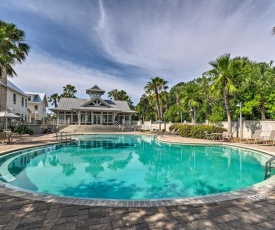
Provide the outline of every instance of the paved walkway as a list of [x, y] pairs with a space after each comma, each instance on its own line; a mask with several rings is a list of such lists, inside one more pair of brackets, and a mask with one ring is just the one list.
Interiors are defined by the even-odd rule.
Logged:
[[[263, 188], [254, 199], [244, 198], [221, 202], [216, 202], [205, 204], [179, 205], [163, 207], [133, 208], [119, 208], [97, 207], [84, 206], [65, 204], [60, 204], [52, 202], [36, 201], [28, 199], [20, 198], [0, 193], [0, 229], [101, 229], [186, 229], [275, 229], [275, 193], [269, 190]], [[38, 136], [21, 143], [9, 145], [0, 145], [0, 152], [21, 147], [47, 143], [56, 141], [52, 134], [43, 136]], [[202, 140], [184, 139], [186, 138], [164, 136], [162, 139], [166, 141], [172, 140], [185, 143], [197, 141], [202, 144]], [[274, 153], [275, 147], [241, 144], [243, 146], [252, 147]], [[271, 189], [275, 190], [275, 187]]]

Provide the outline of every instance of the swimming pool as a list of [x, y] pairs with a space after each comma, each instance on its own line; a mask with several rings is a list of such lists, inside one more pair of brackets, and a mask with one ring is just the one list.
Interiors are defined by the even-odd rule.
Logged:
[[189, 145], [169, 144], [156, 141], [152, 136], [126, 135], [81, 135], [73, 142], [33, 148], [15, 152], [4, 156], [0, 158], [0, 168], [1, 180], [20, 189], [61, 196], [69, 196], [85, 198], [131, 200], [167, 199], [171, 198], [200, 196], [235, 190], [249, 186], [264, 180], [265, 169], [264, 164], [270, 158], [265, 155], [249, 150], [234, 147], [210, 145]]

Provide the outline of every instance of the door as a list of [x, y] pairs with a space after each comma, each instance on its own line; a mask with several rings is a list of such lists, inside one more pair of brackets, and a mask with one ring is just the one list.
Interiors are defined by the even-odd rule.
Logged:
[[93, 124], [100, 124], [101, 116], [100, 114], [94, 114], [93, 119]]

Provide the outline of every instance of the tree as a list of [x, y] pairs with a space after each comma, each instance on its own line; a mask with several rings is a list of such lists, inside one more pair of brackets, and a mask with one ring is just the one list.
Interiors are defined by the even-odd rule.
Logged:
[[61, 99], [63, 97], [68, 98], [76, 98], [75, 93], [76, 95], [77, 91], [75, 87], [75, 86], [68, 84], [65, 86], [63, 86], [63, 92], [60, 96]]
[[168, 83], [167, 81], [161, 78], [157, 77], [153, 78], [151, 78], [151, 82], [150, 80], [146, 85], [144, 89], [145, 89], [145, 93], [152, 96], [153, 95], [155, 96], [156, 102], [157, 114], [157, 118], [158, 120], [162, 120], [163, 119], [163, 115], [161, 112], [160, 97], [160, 93], [168, 89], [167, 83]]
[[265, 113], [266, 107], [267, 97], [273, 92], [274, 86], [275, 70], [273, 66], [273, 61], [269, 62], [271, 63], [260, 62], [262, 63], [251, 63], [248, 67], [245, 78], [243, 81], [243, 89], [244, 91], [248, 91], [249, 94], [252, 94], [250, 98], [246, 98], [246, 105], [253, 105], [258, 110], [259, 110], [261, 116], [261, 120], [265, 120], [266, 118], [266, 111]]
[[214, 94], [215, 96], [223, 98], [228, 122], [228, 132], [232, 134], [232, 117], [231, 112], [230, 97], [233, 93], [237, 91], [237, 90], [234, 84], [233, 85], [233, 80], [235, 75], [234, 70], [234, 59], [230, 59], [230, 54], [225, 54], [221, 56], [220, 56], [215, 60], [214, 61], [210, 61], [209, 64], [214, 68], [205, 73], [212, 78], [211, 88], [210, 89]]
[[136, 109], [138, 112], [140, 119], [144, 120], [143, 121], [147, 120], [151, 120], [153, 119], [155, 114], [154, 115], [154, 110], [152, 106], [151, 106], [149, 102], [149, 99], [144, 93], [140, 99], [139, 103], [137, 104]]
[[131, 99], [131, 97], [129, 97], [127, 93], [123, 90], [117, 91], [119, 90], [115, 89], [108, 92], [108, 96], [110, 99], [117, 100], [126, 101], [128, 104], [130, 108], [130, 109], [134, 109], [134, 107], [133, 103]]
[[119, 95], [119, 91], [117, 89], [113, 89], [115, 90], [110, 90], [112, 91], [108, 92], [108, 98], [115, 100], [120, 100], [117, 98], [121, 97]]
[[26, 43], [25, 38], [25, 34], [23, 30], [18, 29], [15, 25], [10, 23], [4, 22], [0, 20], [0, 81], [4, 84], [0, 88], [1, 89], [0, 96], [0, 110], [6, 109], [7, 105], [7, 87], [5, 86], [7, 83], [7, 76], [13, 77], [18, 75], [13, 68], [16, 63], [22, 63], [26, 58], [30, 50], [30, 46]]
[[25, 38], [25, 33], [24, 31], [17, 28], [16, 25], [10, 23], [4, 22], [0, 20], [0, 76], [1, 78], [5, 75], [13, 77], [17, 75], [15, 71], [12, 66], [17, 63], [22, 63], [26, 58], [30, 50], [30, 46], [26, 43]]
[[56, 107], [54, 108], [56, 108], [60, 99], [60, 95], [59, 97], [58, 93], [56, 93], [52, 94], [52, 95], [48, 97], [48, 102], [52, 102], [50, 103]]
[[272, 29], [272, 34], [275, 35], [275, 25]]
[[197, 85], [194, 81], [190, 81], [192, 82], [187, 83], [184, 88], [182, 93], [183, 95], [182, 100], [181, 98], [181, 103], [185, 109], [186, 109], [191, 112], [190, 113], [191, 118], [194, 125], [196, 124], [196, 109], [200, 106], [201, 102], [200, 92], [199, 90], [198, 83]]

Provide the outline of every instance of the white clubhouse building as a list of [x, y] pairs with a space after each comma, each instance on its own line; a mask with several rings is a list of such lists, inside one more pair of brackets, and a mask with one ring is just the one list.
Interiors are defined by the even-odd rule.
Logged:
[[131, 116], [137, 113], [137, 112], [130, 109], [126, 101], [120, 101], [104, 100], [100, 97], [106, 92], [100, 88], [96, 85], [91, 88], [86, 90], [86, 93], [89, 95], [90, 99], [68, 98], [61, 98], [59, 102], [58, 107], [50, 110], [55, 112], [57, 116], [57, 124], [60, 125], [64, 124], [77, 125], [115, 125], [118, 123], [124, 125], [131, 125]]

